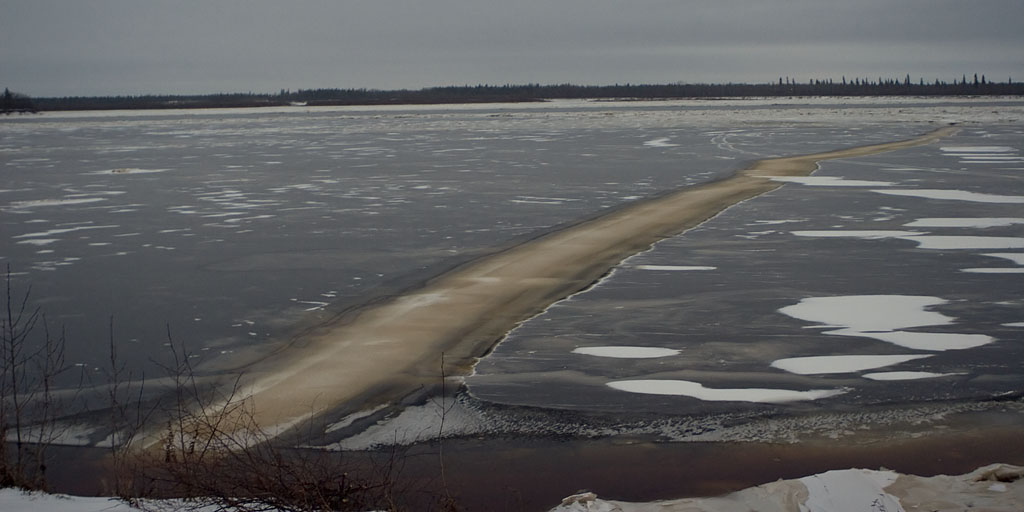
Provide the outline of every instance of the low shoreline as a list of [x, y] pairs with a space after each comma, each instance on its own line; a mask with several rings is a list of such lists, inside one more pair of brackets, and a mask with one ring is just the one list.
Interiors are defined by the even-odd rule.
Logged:
[[307, 420], [331, 412], [350, 413], [395, 401], [438, 384], [442, 375], [463, 375], [510, 330], [554, 303], [591, 285], [619, 262], [658, 241], [698, 225], [731, 206], [782, 186], [770, 176], [805, 176], [815, 171], [820, 160], [862, 156], [930, 143], [954, 132], [956, 127], [944, 127], [909, 140], [797, 156], [760, 160], [729, 178], [684, 189], [619, 208], [614, 211], [475, 260], [430, 279], [421, 288], [349, 312], [327, 325], [321, 326], [276, 355], [246, 369], [240, 391], [254, 404], [254, 420], [270, 432], [280, 433]]

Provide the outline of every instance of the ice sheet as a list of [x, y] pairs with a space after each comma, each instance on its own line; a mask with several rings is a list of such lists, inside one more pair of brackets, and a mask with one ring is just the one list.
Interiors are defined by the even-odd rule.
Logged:
[[788, 372], [803, 375], [827, 374], [836, 373], [849, 373], [889, 366], [917, 359], [932, 357], [929, 355], [843, 355], [839, 356], [817, 356], [780, 359], [773, 362], [771, 366]]
[[1024, 218], [1008, 217], [1003, 217], [999, 218], [922, 218], [903, 225], [909, 227], [942, 228], [976, 228], [981, 229], [993, 227], [1000, 227], [1009, 226], [1017, 224], [1024, 224]]
[[944, 250], [965, 250], [988, 249], [1017, 249], [1024, 248], [1024, 238], [1014, 237], [959, 236], [924, 235], [926, 236], [900, 237], [899, 238], [916, 242], [921, 249]]
[[895, 371], [891, 372], [880, 372], [864, 374], [862, 377], [873, 380], [880, 381], [890, 381], [913, 380], [936, 378], [950, 376], [961, 375], [957, 373], [938, 373], [918, 371]]
[[601, 357], [631, 359], [656, 358], [667, 357], [677, 355], [682, 352], [680, 350], [654, 347], [620, 346], [600, 346], [598, 347], [579, 347], [573, 350], [572, 353]]
[[775, 176], [770, 178], [774, 181], [789, 183], [796, 183], [808, 186], [837, 187], [882, 187], [895, 185], [895, 182], [865, 180], [847, 179], [840, 177], [818, 176], [795, 177], [781, 176]]
[[822, 389], [802, 391], [782, 389], [748, 388], [726, 389], [707, 388], [696, 382], [681, 380], [626, 380], [611, 382], [606, 385], [614, 389], [634, 393], [645, 394], [687, 396], [706, 401], [734, 401], [764, 403], [782, 403], [798, 401], [815, 400], [836, 396], [848, 391], [843, 389]]
[[994, 338], [983, 334], [909, 332], [901, 330], [916, 327], [946, 325], [952, 324], [954, 319], [926, 308], [945, 304], [949, 301], [937, 297], [893, 295], [862, 295], [855, 296], [819, 297], [805, 298], [798, 304], [781, 308], [779, 312], [795, 318], [820, 324], [824, 327], [842, 327], [823, 333], [830, 335], [871, 338], [915, 350], [941, 351], [969, 349], [994, 342]]
[[928, 308], [949, 303], [944, 298], [928, 296], [884, 295], [852, 295], [848, 296], [820, 297], [804, 298], [797, 304], [780, 308], [779, 312], [791, 317], [828, 326], [842, 326], [851, 331], [880, 332], [923, 326], [946, 325], [953, 323], [952, 318], [937, 312], [926, 310]]
[[968, 191], [947, 189], [873, 189], [872, 191], [877, 193], [891, 195], [923, 198], [928, 199], [950, 200], [986, 203], [1011, 204], [1020, 204], [1024, 203], [1024, 196], [1012, 195], [1002, 195], [982, 193]]
[[718, 268], [714, 266], [684, 266], [662, 265], [637, 265], [633, 267], [640, 270], [659, 271], [702, 271], [715, 270]]
[[1018, 265], [1024, 266], [1024, 253], [984, 253], [983, 256], [1006, 259], [1011, 261]]

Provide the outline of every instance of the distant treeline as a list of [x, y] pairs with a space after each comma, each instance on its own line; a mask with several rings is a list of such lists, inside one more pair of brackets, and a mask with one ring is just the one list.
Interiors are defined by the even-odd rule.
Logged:
[[149, 95], [137, 96], [36, 98], [29, 101], [33, 108], [43, 111], [66, 110], [209, 108], [281, 106], [300, 104], [313, 106], [514, 102], [532, 102], [553, 99], [654, 99], [813, 96], [987, 96], [1024, 95], [1024, 84], [1008, 79], [1004, 82], [992, 82], [983, 75], [964, 76], [951, 82], [914, 80], [908, 75], [900, 79], [849, 78], [801, 81], [780, 77], [777, 82], [758, 84], [686, 84], [642, 85], [632, 84], [599, 86], [526, 84], [495, 86], [487, 85], [438, 87], [415, 90], [339, 89], [283, 90], [276, 94], [246, 93], [199, 95]]

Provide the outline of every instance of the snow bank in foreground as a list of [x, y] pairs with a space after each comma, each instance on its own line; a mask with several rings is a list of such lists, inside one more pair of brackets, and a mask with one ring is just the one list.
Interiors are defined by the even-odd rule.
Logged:
[[[17, 489], [0, 489], [0, 511], [7, 512], [140, 512], [145, 509], [137, 508], [115, 498], [99, 497], [82, 497], [36, 492], [27, 492]], [[213, 512], [217, 509], [213, 506], [196, 509], [192, 504], [186, 504], [175, 501], [153, 501], [147, 503], [145, 510], [159, 510], [163, 511], [188, 510], [194, 512]]]
[[694, 498], [646, 503], [629, 503], [599, 499], [594, 493], [582, 493], [568, 497], [550, 512], [729, 512], [755, 510], [762, 512], [800, 511], [805, 512], [852, 512], [875, 511], [902, 512], [918, 510], [939, 511], [960, 511], [970, 509], [998, 511], [1024, 511], [1024, 467], [994, 464], [964, 475], [924, 477], [905, 475], [883, 470], [876, 471], [860, 469], [837, 470], [794, 480], [781, 480], [715, 498]]
[[[629, 503], [599, 499], [594, 493], [585, 492], [568, 497], [550, 512], [730, 512], [756, 510], [762, 512], [857, 512], [882, 510], [893, 512], [923, 510], [944, 512], [971, 509], [998, 511], [1024, 511], [1024, 467], [1001, 464], [993, 464], [964, 475], [921, 477], [882, 470], [847, 469], [831, 471], [794, 480], [781, 480], [715, 498], [694, 498], [646, 503]], [[92, 498], [29, 492], [13, 489], [0, 489], [0, 512], [139, 512], [139, 509], [112, 498]], [[185, 509], [186, 504], [175, 501], [150, 501], [147, 508], [171, 511]]]

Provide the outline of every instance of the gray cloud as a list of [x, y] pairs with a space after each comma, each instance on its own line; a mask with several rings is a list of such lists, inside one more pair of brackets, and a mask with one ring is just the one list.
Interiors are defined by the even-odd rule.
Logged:
[[0, 23], [0, 84], [34, 95], [176, 93], [232, 91], [275, 91], [281, 88], [338, 87], [396, 88], [469, 83], [586, 83], [700, 81], [767, 81], [781, 75], [803, 77], [903, 75], [950, 79], [962, 73], [986, 73], [993, 77], [1024, 76], [1023, 36], [1018, 24], [1024, 19], [1024, 3], [1017, 0], [909, 0], [893, 1], [775, 0], [675, 0], [524, 0], [500, 3], [462, 0], [312, 0], [285, 2], [266, 0], [175, 1], [99, 0], [87, 2], [47, 0], [11, 0], [4, 3]]

